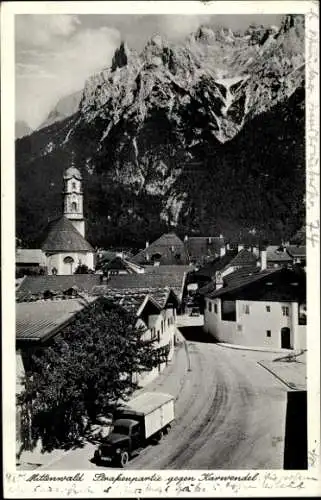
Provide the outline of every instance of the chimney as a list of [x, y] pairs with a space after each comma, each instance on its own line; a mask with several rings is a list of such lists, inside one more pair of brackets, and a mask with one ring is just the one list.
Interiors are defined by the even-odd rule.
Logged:
[[222, 234], [220, 234], [219, 238], [222, 239], [224, 238]]
[[224, 245], [220, 247], [220, 257], [223, 257], [226, 253], [226, 249]]
[[149, 246], [149, 241], [146, 241], [145, 249], [146, 247], [146, 250]]
[[185, 235], [184, 238], [184, 242], [187, 242], [188, 240], [188, 235]]
[[261, 260], [261, 270], [265, 270], [267, 267], [267, 253], [266, 249], [262, 249], [264, 250], [261, 250], [261, 256], [260, 254]]
[[216, 290], [223, 287], [223, 280], [222, 276], [220, 272], [216, 272], [215, 276]]
[[238, 244], [238, 249], [237, 247], [238, 252], [239, 252], [244, 249], [244, 245], [242, 244]]
[[226, 243], [226, 250], [229, 250], [227, 251], [231, 250], [231, 248], [230, 243]]

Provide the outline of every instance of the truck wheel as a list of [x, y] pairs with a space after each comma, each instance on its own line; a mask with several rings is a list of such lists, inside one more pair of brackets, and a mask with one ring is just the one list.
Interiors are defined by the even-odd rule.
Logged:
[[157, 442], [161, 441], [161, 440], [163, 436], [163, 430], [160, 430], [156, 435], [156, 440]]
[[98, 450], [96, 450], [94, 454], [94, 458], [95, 462], [97, 465], [101, 464], [101, 452]]
[[120, 463], [121, 467], [125, 467], [127, 464], [129, 460], [129, 455], [127, 451], [123, 451], [121, 454], [120, 459]]

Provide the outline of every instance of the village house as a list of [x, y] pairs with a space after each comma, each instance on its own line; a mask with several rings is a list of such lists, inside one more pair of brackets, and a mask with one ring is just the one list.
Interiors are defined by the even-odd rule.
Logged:
[[205, 297], [204, 324], [204, 329], [219, 341], [239, 345], [291, 349], [301, 349], [306, 348], [306, 279], [305, 272], [301, 269], [287, 269], [282, 267], [275, 269], [251, 270], [241, 269], [226, 276], [222, 283], [214, 290], [207, 293]]
[[16, 298], [17, 302], [35, 301], [40, 299], [52, 297], [61, 298], [66, 298], [69, 296], [75, 296], [80, 293], [88, 296], [92, 295], [93, 288], [97, 286], [101, 283], [101, 279], [99, 275], [95, 274], [76, 274], [72, 275], [55, 275], [33, 276], [26, 276], [22, 281], [16, 291]]
[[287, 248], [287, 252], [292, 259], [292, 264], [297, 264], [303, 266], [301, 267], [306, 267], [306, 246], [304, 245], [289, 245]]
[[217, 236], [190, 236], [186, 235], [184, 238], [184, 243], [186, 250], [188, 254], [189, 260], [192, 264], [202, 265], [206, 264], [208, 261], [220, 256], [221, 250], [225, 245], [225, 241], [223, 235]]
[[182, 240], [174, 233], [163, 234], [163, 235], [152, 243], [146, 242], [146, 247], [137, 254], [131, 259], [134, 263], [145, 266], [148, 265], [160, 266], [165, 265], [188, 265], [189, 263], [188, 253]]
[[40, 272], [47, 273], [47, 260], [45, 255], [41, 249], [31, 249], [17, 248], [15, 262], [16, 260], [16, 268], [17, 274], [28, 274], [30, 271], [42, 273]]
[[278, 245], [270, 245], [266, 247], [267, 259], [267, 268], [277, 268], [283, 266], [287, 266], [291, 265], [293, 260], [291, 256], [288, 254], [286, 246]]
[[137, 318], [137, 327], [143, 327], [146, 331], [143, 336], [144, 340], [150, 340], [155, 341], [155, 348], [157, 352], [158, 361], [158, 365], [150, 371], [139, 374], [134, 374], [134, 381], [143, 386], [152, 381], [165, 367], [173, 358], [177, 332], [176, 325], [177, 310], [179, 305], [179, 301], [173, 290], [167, 287], [144, 288], [118, 287], [114, 284], [115, 287], [111, 286], [105, 287], [97, 287], [94, 292], [102, 295], [129, 312], [136, 314]]
[[114, 275], [103, 281], [103, 284], [93, 289], [93, 293], [101, 293], [102, 289], [107, 291], [112, 288], [116, 288], [120, 290], [132, 289], [135, 290], [141, 290], [147, 293], [151, 290], [163, 289], [167, 287], [174, 291], [179, 301], [182, 301], [183, 293], [185, 287], [187, 274], [190, 268], [189, 266], [173, 265], [158, 266], [160, 267], [148, 266], [145, 267], [145, 272], [140, 274]]

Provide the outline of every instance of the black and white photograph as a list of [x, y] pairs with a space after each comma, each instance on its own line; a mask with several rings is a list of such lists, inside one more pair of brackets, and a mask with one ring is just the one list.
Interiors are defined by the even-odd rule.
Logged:
[[[308, 131], [308, 124], [318, 142], [317, 116], [308, 96], [317, 95], [318, 69], [309, 69], [318, 59], [315, 41], [320, 34], [307, 26], [319, 15], [314, 2], [263, 2], [260, 10], [255, 2], [219, 2], [223, 9], [211, 8], [211, 2], [172, 2], [176, 10], [161, 12], [160, 2], [97, 2], [101, 4], [131, 4], [131, 8], [91, 10], [88, 2], [71, 2], [72, 12], [61, 5], [65, 2], [43, 2], [39, 12], [26, 6], [12, 15], [12, 123], [11, 156], [4, 168], [10, 169], [13, 215], [4, 222], [5, 230], [11, 223], [12, 297], [11, 312], [6, 314], [13, 349], [2, 354], [13, 369], [10, 413], [3, 404], [12, 433], [10, 465], [39, 495], [58, 477], [66, 470], [76, 481], [88, 470], [90, 481], [126, 474], [173, 472], [167, 490], [149, 490], [149, 495], [216, 496], [201, 483], [224, 472], [233, 483], [232, 470], [247, 484], [263, 478], [262, 488], [282, 488], [292, 496], [320, 486], [318, 352], [320, 346], [319, 311], [319, 157]], [[238, 485], [225, 494], [244, 494]], [[48, 481], [37, 492], [37, 480]], [[184, 470], [187, 484], [177, 479]], [[304, 474], [315, 480], [306, 486]], [[189, 14], [189, 4], [199, 8]], [[283, 8], [268, 9], [270, 3]], [[148, 4], [159, 4], [157, 12]]]

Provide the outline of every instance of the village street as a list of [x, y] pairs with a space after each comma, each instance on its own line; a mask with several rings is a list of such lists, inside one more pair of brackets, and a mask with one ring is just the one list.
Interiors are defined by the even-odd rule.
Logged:
[[[159, 444], [149, 446], [138, 456], [132, 459], [126, 468], [130, 469], [279, 469], [283, 467], [283, 455], [286, 407], [286, 387], [256, 362], [275, 358], [275, 353], [269, 353], [230, 349], [213, 343], [202, 333], [200, 328], [183, 329], [187, 340], [183, 341], [177, 346], [175, 359], [155, 381], [143, 389], [147, 391], [159, 391], [171, 393], [176, 397], [176, 421], [168, 435]], [[87, 443], [84, 447], [70, 451], [61, 459], [44, 468], [48, 470], [68, 470], [97, 469], [104, 470], [106, 466], [97, 466], [91, 461], [95, 447], [92, 443]]]

